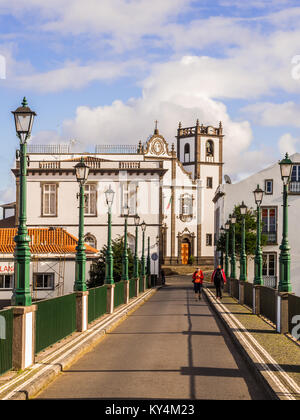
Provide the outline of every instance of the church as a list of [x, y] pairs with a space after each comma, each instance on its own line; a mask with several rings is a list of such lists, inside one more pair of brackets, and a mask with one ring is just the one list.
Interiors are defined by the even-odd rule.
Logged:
[[[74, 167], [82, 157], [89, 168], [89, 175], [85, 188], [85, 243], [94, 249], [99, 250], [107, 243], [107, 206], [104, 192], [110, 187], [115, 193], [112, 209], [112, 239], [123, 236], [124, 228], [124, 207], [129, 207], [128, 226], [128, 244], [134, 251], [135, 235], [135, 227], [134, 218], [137, 214], [146, 224], [146, 247], [145, 252], [147, 256], [147, 240], [150, 236], [150, 254], [158, 254], [151, 261], [151, 273], [159, 275], [161, 265], [197, 264], [201, 265], [214, 264], [214, 208], [213, 199], [215, 190], [222, 181], [223, 155], [223, 129], [221, 121], [217, 127], [200, 125], [198, 119], [195, 126], [184, 128], [180, 122], [177, 131], [177, 151], [174, 143], [170, 145], [155, 125], [154, 134], [144, 143], [140, 142], [135, 145], [97, 145], [94, 153], [72, 151], [72, 147], [68, 145], [28, 145], [27, 208], [27, 228], [40, 228], [61, 229], [78, 238], [79, 203], [78, 198], [79, 187], [76, 180]], [[19, 174], [19, 162], [18, 157], [12, 170], [16, 178], [16, 209], [15, 226], [18, 220]], [[139, 258], [142, 250], [140, 230], [139, 237]]]

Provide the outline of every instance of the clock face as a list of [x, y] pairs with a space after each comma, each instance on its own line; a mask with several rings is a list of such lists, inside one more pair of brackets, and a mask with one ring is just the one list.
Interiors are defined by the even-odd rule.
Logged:
[[151, 146], [151, 151], [153, 154], [160, 155], [163, 153], [164, 149], [164, 147], [162, 141], [159, 139], [154, 139]]

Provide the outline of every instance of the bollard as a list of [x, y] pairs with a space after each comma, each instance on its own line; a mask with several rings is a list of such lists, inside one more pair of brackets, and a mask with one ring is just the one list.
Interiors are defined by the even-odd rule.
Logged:
[[88, 328], [88, 297], [89, 293], [88, 291], [84, 291], [84, 292], [80, 291], [76, 292], [76, 328], [78, 332], [82, 332], [87, 330]]
[[124, 303], [127, 304], [129, 303], [129, 292], [130, 282], [129, 280], [125, 280], [124, 283]]
[[13, 324], [13, 357], [12, 359], [13, 369], [18, 370], [23, 370], [29, 367], [34, 364], [35, 348], [35, 337], [36, 321], [36, 317], [37, 305], [32, 305], [30, 306], [25, 306], [13, 307], [13, 313], [14, 317]]
[[239, 281], [239, 303], [242, 305], [244, 305], [244, 298], [245, 282], [243, 281]]
[[114, 310], [114, 294], [115, 284], [108, 284], [106, 285], [107, 289], [107, 313], [112, 314]]
[[288, 297], [290, 293], [284, 292], [278, 292], [277, 297], [276, 325], [276, 330], [278, 333], [285, 334], [289, 332], [289, 314], [288, 301]]

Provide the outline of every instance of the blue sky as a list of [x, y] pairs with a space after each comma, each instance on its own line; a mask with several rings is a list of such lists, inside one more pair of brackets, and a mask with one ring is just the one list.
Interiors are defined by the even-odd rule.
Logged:
[[300, 90], [300, 30], [298, 26], [300, 14], [299, 2], [291, 0], [252, 0], [245, 2], [238, 0], [151, 0], [53, 0], [46, 2], [39, 0], [0, 0], [0, 54], [6, 62], [6, 77], [0, 80], [0, 122], [1, 126], [0, 147], [1, 202], [14, 201], [14, 180], [10, 172], [17, 146], [11, 111], [18, 107], [24, 95], [37, 114], [31, 142], [37, 144], [66, 143], [75, 138], [83, 151], [90, 150], [97, 144], [135, 144], [140, 140], [146, 140], [154, 127], [154, 120], [158, 119], [160, 131], [169, 143], [174, 142], [179, 120], [185, 126], [193, 126], [197, 118], [205, 124], [216, 125], [222, 120], [226, 136], [225, 145], [225, 170], [234, 180], [246, 176], [278, 160], [286, 150], [292, 153], [300, 150], [299, 94]]

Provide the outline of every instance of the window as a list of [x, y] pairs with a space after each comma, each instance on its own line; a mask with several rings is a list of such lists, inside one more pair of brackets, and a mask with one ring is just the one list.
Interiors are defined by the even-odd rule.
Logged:
[[212, 234], [206, 234], [206, 246], [212, 246]]
[[213, 187], [213, 178], [211, 177], [207, 177], [206, 180], [206, 185], [207, 189], [212, 189]]
[[180, 219], [183, 221], [190, 221], [193, 216], [193, 199], [192, 195], [188, 194], [182, 194], [180, 198]]
[[295, 193], [300, 193], [300, 165], [293, 165], [291, 177], [291, 181], [289, 184], [289, 188], [290, 192]]
[[277, 257], [276, 253], [263, 253], [263, 266], [262, 270], [264, 286], [276, 288], [277, 286], [276, 266], [277, 262]]
[[268, 243], [276, 243], [277, 241], [277, 210], [274, 206], [274, 208], [263, 208], [262, 211], [262, 222], [263, 224], [262, 229], [262, 233], [266, 235], [267, 235], [267, 239]]
[[185, 144], [184, 149], [184, 162], [190, 162], [190, 146], [187, 142], [187, 144]]
[[129, 215], [134, 216], [137, 212], [137, 183], [135, 182], [127, 181], [121, 183], [121, 207], [120, 211], [122, 216], [124, 207], [129, 207]]
[[272, 253], [268, 254], [263, 254], [263, 276], [275, 276], [276, 274], [276, 254], [270, 254]]
[[42, 187], [42, 216], [57, 216], [57, 184], [43, 184]]
[[14, 276], [12, 275], [0, 275], [0, 289], [13, 289], [13, 282]]
[[273, 180], [265, 180], [265, 194], [272, 195], [273, 193]]
[[90, 216], [97, 216], [97, 196], [96, 185], [94, 184], [87, 184], [84, 186], [85, 200], [85, 215]]
[[34, 284], [33, 286], [34, 290], [53, 290], [54, 288], [54, 273], [34, 273], [33, 276], [33, 280]]
[[96, 237], [93, 235], [89, 233], [85, 235], [84, 242], [90, 246], [96, 249], [97, 244]]

